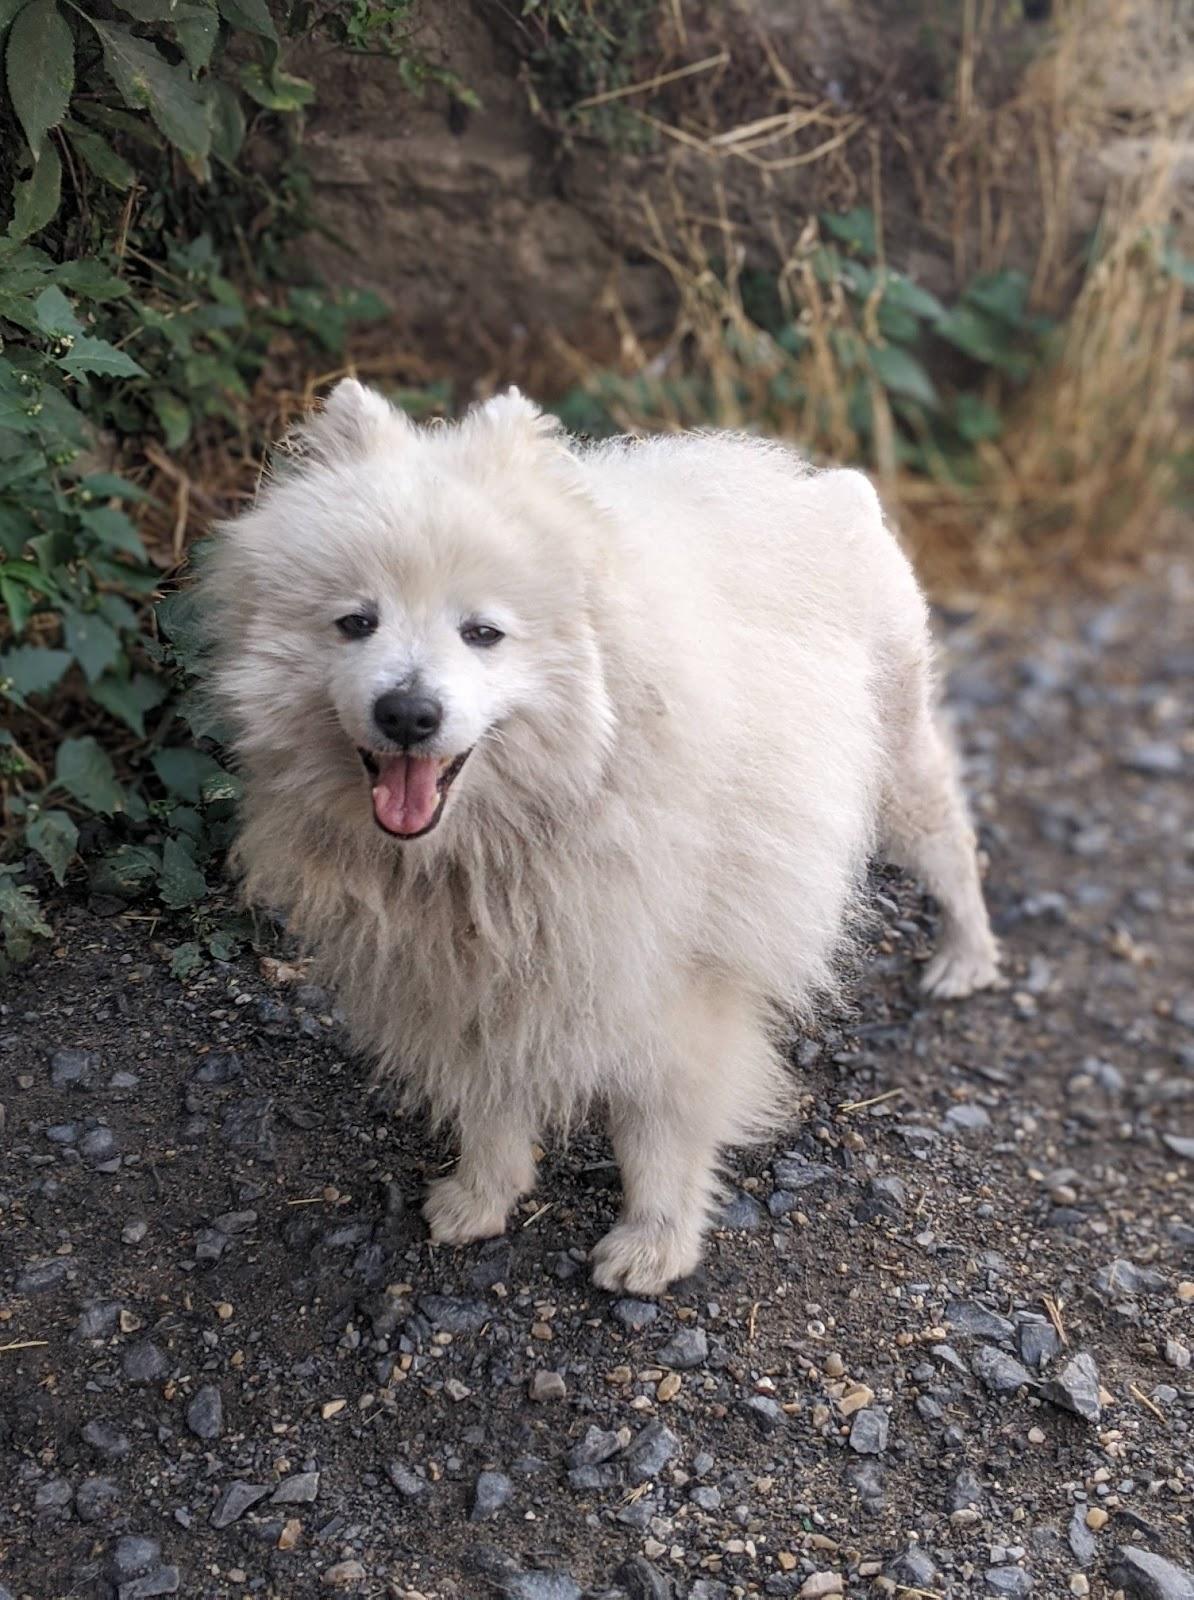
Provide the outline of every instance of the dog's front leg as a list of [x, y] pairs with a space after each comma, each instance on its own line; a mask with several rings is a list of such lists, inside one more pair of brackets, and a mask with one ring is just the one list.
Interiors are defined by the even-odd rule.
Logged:
[[503, 1234], [509, 1212], [520, 1197], [535, 1186], [534, 1126], [522, 1107], [509, 1104], [497, 1110], [487, 1106], [484, 1112], [460, 1117], [461, 1156], [453, 1175], [433, 1182], [423, 1209], [433, 1242], [459, 1244]]

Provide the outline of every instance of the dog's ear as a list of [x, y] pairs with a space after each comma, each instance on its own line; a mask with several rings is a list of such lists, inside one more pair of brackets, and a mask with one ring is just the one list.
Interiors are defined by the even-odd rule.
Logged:
[[562, 442], [562, 426], [556, 417], [544, 413], [538, 405], [513, 386], [479, 405], [472, 414], [473, 426], [482, 428], [492, 437], [499, 441], [508, 457], [517, 456], [546, 449], [551, 453], [557, 453]]
[[362, 458], [386, 440], [397, 441], [413, 428], [407, 418], [381, 395], [352, 378], [345, 378], [336, 384], [319, 410], [297, 429], [292, 438], [293, 453], [330, 465]]

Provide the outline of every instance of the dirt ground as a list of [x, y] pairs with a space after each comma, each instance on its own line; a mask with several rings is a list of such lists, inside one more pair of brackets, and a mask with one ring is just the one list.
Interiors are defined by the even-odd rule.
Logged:
[[987, 895], [1006, 950], [1009, 988], [959, 1005], [924, 1006], [915, 989], [935, 915], [915, 886], [881, 868], [873, 878], [877, 928], [852, 1013], [794, 1048], [806, 1113], [782, 1146], [731, 1158], [733, 1194], [702, 1271], [657, 1305], [613, 1300], [588, 1286], [584, 1255], [615, 1216], [617, 1179], [599, 1131], [546, 1153], [539, 1189], [501, 1242], [460, 1252], [431, 1249], [418, 1210], [421, 1187], [451, 1153], [367, 1099], [365, 1066], [346, 1052], [330, 995], [248, 957], [175, 982], [163, 957], [179, 936], [142, 915], [99, 916], [82, 894], [57, 906], [54, 947], [4, 986], [0, 1027], [0, 1598], [357, 1595], [653, 1600], [802, 1595], [1194, 1596], [1194, 758], [1188, 686], [1194, 669], [1194, 572], [1169, 562], [1111, 597], [1057, 596], [1019, 619], [942, 618], [952, 706], [989, 864]]

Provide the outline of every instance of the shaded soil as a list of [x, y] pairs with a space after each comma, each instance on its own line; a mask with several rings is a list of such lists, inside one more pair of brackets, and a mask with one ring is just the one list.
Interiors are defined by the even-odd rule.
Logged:
[[[1013, 979], [1007, 991], [944, 1007], [922, 1006], [914, 984], [935, 920], [915, 886], [884, 870], [875, 875], [876, 939], [857, 983], [857, 1011], [796, 1048], [806, 1113], [783, 1146], [732, 1158], [733, 1198], [701, 1272], [655, 1307], [611, 1300], [588, 1286], [583, 1256], [616, 1214], [617, 1178], [597, 1131], [545, 1155], [539, 1190], [503, 1241], [460, 1253], [430, 1248], [417, 1208], [422, 1184], [451, 1156], [414, 1123], [389, 1120], [365, 1096], [366, 1068], [346, 1053], [331, 996], [247, 958], [180, 983], [169, 977], [167, 931], [142, 914], [102, 918], [78, 900], [58, 907], [55, 947], [5, 985], [0, 1025], [0, 1596], [413, 1594], [563, 1600], [585, 1593], [701, 1600], [748, 1594], [1112, 1595], [1128, 1545], [1189, 1570], [1194, 1538], [1194, 938], [1194, 751], [1189, 722], [1191, 575], [1178, 566], [1108, 601], [1064, 599], [1015, 622], [945, 618], [952, 702], [989, 861], [988, 894]], [[1084, 1395], [1080, 1351], [1098, 1371]]]

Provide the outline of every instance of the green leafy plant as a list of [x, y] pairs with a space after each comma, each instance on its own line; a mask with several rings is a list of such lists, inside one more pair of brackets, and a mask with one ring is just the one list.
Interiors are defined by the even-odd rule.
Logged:
[[246, 401], [279, 338], [339, 355], [352, 325], [383, 310], [373, 298], [276, 283], [287, 240], [302, 221], [301, 185], [267, 182], [239, 160], [253, 123], [293, 111], [310, 99], [310, 87], [282, 70], [278, 32], [263, 0], [0, 0], [0, 44], [8, 95], [0, 100], [0, 175], [11, 193], [7, 230], [0, 238], [0, 707], [0, 851], [0, 960], [23, 957], [46, 927], [37, 905], [36, 881], [62, 883], [85, 847], [94, 892], [118, 898], [152, 893], [170, 911], [197, 904], [205, 892], [205, 869], [225, 845], [235, 788], [208, 746], [196, 749], [179, 710], [184, 673], [152, 606], [179, 551], [146, 541], [166, 511], [145, 486], [144, 446], [183, 451], [196, 439], [248, 438]]

